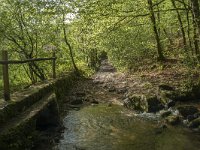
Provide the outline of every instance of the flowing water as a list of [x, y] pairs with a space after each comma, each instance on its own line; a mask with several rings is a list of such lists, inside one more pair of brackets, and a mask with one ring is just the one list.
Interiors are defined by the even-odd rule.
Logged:
[[108, 104], [100, 104], [98, 105], [93, 105], [83, 108], [78, 111], [74, 110], [69, 111], [68, 115], [64, 119], [63, 121], [66, 128], [63, 134], [62, 138], [59, 143], [55, 149], [60, 150], [200, 150], [200, 135], [189, 130], [179, 127], [158, 128], [158, 122], [154, 121], [150, 121], [147, 119], [137, 117], [121, 106], [116, 105], [108, 106]]
[[[78, 88], [73, 91], [82, 91], [86, 87], [94, 99], [97, 99], [100, 103], [105, 102], [105, 104], [92, 105], [84, 107], [79, 110], [73, 110], [69, 111], [63, 121], [64, 127], [65, 125], [65, 130], [58, 144], [55, 148], [57, 150], [200, 150], [200, 133], [195, 133], [188, 129], [178, 126], [174, 127], [168, 126], [167, 128], [161, 127], [161, 123], [159, 121], [159, 116], [152, 114], [145, 113], [141, 114], [135, 114], [125, 108], [119, 103], [121, 98], [105, 90], [103, 85], [101, 89], [101, 84], [112, 85], [124, 85], [124, 81], [126, 81], [126, 76], [120, 74], [119, 79], [116, 71], [107, 61], [103, 61], [99, 71], [93, 78], [97, 84], [92, 84], [87, 80], [85, 85], [84, 83], [78, 84]], [[112, 102], [112, 105], [107, 104]]]

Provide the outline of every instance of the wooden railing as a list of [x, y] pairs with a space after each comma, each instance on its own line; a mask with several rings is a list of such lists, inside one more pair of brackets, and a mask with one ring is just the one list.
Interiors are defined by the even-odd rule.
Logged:
[[3, 67], [2, 70], [3, 68], [3, 90], [4, 98], [6, 101], [10, 100], [10, 92], [9, 75], [9, 64], [21, 64], [33, 62], [42, 61], [52, 60], [52, 74], [53, 78], [56, 78], [56, 56], [54, 51], [53, 54], [51, 58], [37, 58], [22, 60], [8, 60], [8, 52], [6, 51], [2, 51], [2, 60], [0, 60], [0, 65], [4, 66]]

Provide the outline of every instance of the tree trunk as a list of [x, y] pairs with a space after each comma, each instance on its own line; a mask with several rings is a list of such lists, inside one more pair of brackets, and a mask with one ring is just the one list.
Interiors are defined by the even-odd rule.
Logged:
[[69, 42], [68, 41], [66, 32], [65, 23], [64, 24], [65, 19], [64, 15], [65, 15], [63, 12], [63, 28], [64, 38], [65, 42], [69, 49], [69, 52], [73, 67], [76, 73], [80, 72], [79, 71], [75, 63], [73, 55], [73, 51], [71, 46]]
[[192, 5], [192, 9], [194, 17], [194, 20], [196, 25], [198, 29], [199, 35], [200, 33], [200, 15], [199, 4], [198, 0], [191, 0]]
[[165, 59], [163, 54], [163, 50], [161, 44], [159, 35], [156, 23], [155, 15], [153, 9], [153, 5], [152, 0], [147, 0], [148, 2], [150, 14], [150, 18], [153, 25], [154, 35], [155, 33], [155, 38], [157, 43], [157, 47], [158, 59], [159, 61], [163, 61]]
[[187, 44], [185, 34], [185, 33], [182, 21], [181, 16], [178, 10], [177, 9], [176, 4], [174, 0], [171, 0], [173, 6], [176, 11], [179, 23], [179, 24], [181, 31], [183, 40], [184, 48], [186, 51], [187, 49], [186, 50]]
[[194, 35], [194, 40], [195, 52], [198, 60], [200, 60], [199, 51], [199, 39], [200, 35], [199, 37], [200, 33], [200, 15], [199, 4], [198, 0], [191, 0], [192, 9], [193, 19]]
[[199, 47], [198, 40], [197, 27], [195, 23], [194, 15], [192, 15], [193, 17], [193, 24], [194, 34], [193, 38], [195, 50], [195, 53], [198, 59], [199, 59]]
[[187, 25], [188, 26], [187, 29], [187, 34], [189, 42], [190, 49], [192, 50], [193, 53], [192, 41], [190, 33], [190, 19], [189, 15], [190, 11], [189, 8], [190, 10], [190, 0], [188, 0], [188, 7], [186, 4], [184, 1], [185, 0], [182, 0], [182, 1], [184, 5], [184, 7], [186, 11]]
[[[44, 70], [37, 65], [36, 62], [31, 62], [28, 64], [29, 68], [30, 74], [32, 78], [33, 79], [31, 79], [33, 83], [36, 82], [36, 78], [33, 76], [35, 75], [42, 81], [46, 80], [45, 73], [44, 75]], [[32, 59], [33, 57], [32, 58], [32, 53], [29, 54], [25, 51], [23, 51], [23, 53], [27, 60], [28, 59]]]
[[69, 50], [70, 54], [69, 52], [70, 56], [74, 70], [77, 72], [78, 72], [78, 69], [75, 63], [73, 55], [73, 51], [71, 46], [69, 42], [68, 41], [66, 34], [66, 30], [64, 26], [63, 25], [64, 39], [67, 46], [68, 46]]
[[[159, 25], [161, 22], [161, 18], [160, 13], [159, 5], [157, 5], [157, 12], [158, 10], [157, 16], [157, 20], [159, 21], [157, 21]], [[158, 26], [158, 33], [159, 37], [161, 34], [161, 30], [160, 26]]]

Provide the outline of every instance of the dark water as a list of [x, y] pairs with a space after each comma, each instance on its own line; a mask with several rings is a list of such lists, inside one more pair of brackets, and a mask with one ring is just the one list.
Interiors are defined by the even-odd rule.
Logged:
[[132, 115], [125, 109], [121, 106], [116, 106], [108, 107], [107, 105], [101, 104], [102, 105], [92, 106], [86, 107], [78, 111], [70, 111], [64, 120], [64, 124], [66, 128], [65, 132], [63, 133], [63, 137], [60, 141], [58, 145], [55, 149], [62, 150], [200, 150], [200, 135], [179, 127], [175, 128], [159, 129], [157, 127], [157, 123], [138, 118]]

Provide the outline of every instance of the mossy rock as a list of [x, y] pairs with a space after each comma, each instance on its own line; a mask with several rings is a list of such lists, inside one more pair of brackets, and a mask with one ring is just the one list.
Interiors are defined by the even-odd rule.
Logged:
[[147, 100], [148, 107], [146, 108], [148, 108], [148, 112], [155, 112], [159, 111], [164, 108], [163, 104], [161, 103], [159, 99], [155, 96], [149, 96], [151, 97], [147, 97], [146, 101]]
[[188, 118], [186, 117], [190, 115], [194, 115], [194, 114], [199, 112], [197, 108], [193, 106], [189, 105], [183, 105], [185, 106], [180, 106], [177, 108], [180, 114], [185, 118]]
[[200, 127], [200, 117], [190, 122], [188, 126], [191, 128], [196, 128]]
[[180, 123], [180, 117], [179, 116], [171, 115], [166, 118], [166, 122], [171, 125], [176, 125]]
[[176, 101], [188, 101], [200, 98], [200, 82], [198, 82], [194, 84], [189, 83], [191, 84], [182, 85], [181, 87], [180, 87], [170, 95], [168, 95], [168, 97]]
[[164, 107], [161, 103], [157, 98], [158, 97], [154, 96], [148, 95], [149, 96], [143, 95], [134, 95], [130, 96], [124, 100], [124, 106], [130, 109], [146, 112], [156, 112], [164, 108]]
[[169, 108], [175, 106], [175, 102], [176, 103], [173, 99], [174, 98], [172, 98], [175, 92], [175, 88], [167, 85], [160, 85], [158, 88], [157, 93], [157, 97], [163, 105], [167, 108]]
[[167, 111], [164, 110], [160, 112], [161, 117], [164, 118], [165, 118], [172, 114], [172, 112], [167, 110]]
[[[124, 106], [130, 109], [135, 110], [144, 111], [145, 109], [146, 104], [145, 106], [145, 104], [141, 105], [141, 103], [139, 102], [143, 101], [144, 98], [143, 95], [133, 95], [131, 96], [130, 96], [124, 100]], [[142, 105], [144, 107], [141, 107]]]

